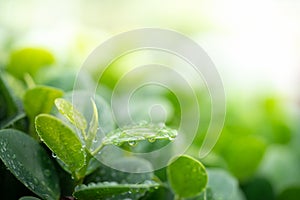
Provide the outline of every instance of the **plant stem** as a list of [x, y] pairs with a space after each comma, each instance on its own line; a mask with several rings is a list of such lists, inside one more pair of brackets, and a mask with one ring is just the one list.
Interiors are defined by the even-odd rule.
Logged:
[[87, 135], [84, 129], [80, 129], [81, 131], [81, 133], [85, 141], [87, 140]]
[[98, 147], [98, 148], [94, 150], [91, 154], [93, 155], [91, 156], [95, 156], [98, 152], [102, 150], [105, 145], [104, 146], [102, 142]]
[[86, 149], [86, 161], [85, 159], [86, 164], [80, 169], [74, 173], [74, 177], [76, 181], [75, 184], [77, 185], [82, 184], [85, 177], [86, 172], [90, 161], [92, 157], [92, 156]]

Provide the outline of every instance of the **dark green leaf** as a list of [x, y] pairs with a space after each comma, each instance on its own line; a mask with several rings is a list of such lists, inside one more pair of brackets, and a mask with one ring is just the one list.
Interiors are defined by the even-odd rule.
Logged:
[[37, 116], [35, 121], [36, 127], [38, 134], [44, 143], [50, 148], [52, 152], [56, 154], [59, 159], [65, 163], [68, 169], [72, 172], [74, 172], [82, 167], [85, 163], [85, 154], [81, 143], [75, 132], [60, 120], [57, 118], [47, 114], [42, 114]]
[[241, 185], [243, 192], [244, 193], [247, 200], [267, 200], [265, 199], [271, 200], [275, 200], [275, 195], [273, 187], [269, 180], [263, 177], [256, 177], [251, 179], [246, 182], [243, 182]]
[[297, 200], [299, 199], [300, 191], [300, 186], [298, 185], [299, 186], [294, 186], [286, 188], [286, 189], [279, 194], [277, 200]]
[[[85, 179], [88, 182], [95, 182], [112, 181], [124, 184], [127, 183], [133, 184], [136, 183], [140, 183], [153, 178], [153, 170], [152, 166], [150, 162], [141, 158], [135, 157], [123, 157], [121, 158], [116, 160], [112, 163], [118, 170], [109, 167], [104, 165], [101, 165], [98, 170], [93, 173]], [[133, 173], [128, 173], [131, 172]]]
[[23, 196], [25, 197], [22, 197], [18, 200], [41, 200], [39, 198], [28, 196]]
[[25, 186], [44, 199], [59, 199], [60, 194], [59, 187], [58, 178], [53, 164], [44, 150], [36, 141], [24, 133], [16, 130], [10, 129], [0, 130], [0, 157], [6, 166]]
[[96, 184], [92, 183], [88, 185], [81, 185], [75, 188], [74, 196], [79, 200], [101, 200], [106, 197], [111, 197], [117, 195], [129, 193], [139, 193], [158, 188], [159, 184], [153, 181], [145, 181], [144, 183], [138, 184], [119, 184], [115, 182], [108, 182], [98, 183]]
[[170, 164], [167, 168], [167, 174], [169, 182], [172, 188], [176, 195], [183, 198], [192, 197], [199, 195], [206, 187], [207, 182], [208, 178], [206, 171], [203, 165], [197, 160], [189, 156], [183, 155], [171, 160]]
[[12, 92], [11, 88], [8, 86], [7, 82], [1, 73], [0, 78], [0, 127], [3, 128], [4, 128], [8, 127], [12, 120], [16, 118], [16, 116], [20, 114], [20, 106], [17, 101], [17, 99]]

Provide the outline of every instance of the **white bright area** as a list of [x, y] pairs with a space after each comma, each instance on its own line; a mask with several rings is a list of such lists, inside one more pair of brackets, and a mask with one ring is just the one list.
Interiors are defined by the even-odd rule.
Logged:
[[89, 53], [102, 42], [116, 34], [136, 28], [150, 27], [171, 29], [183, 33], [199, 43], [213, 60], [223, 79], [226, 92], [237, 91], [257, 92], [268, 90], [280, 91], [284, 95], [294, 97], [298, 95], [298, 91], [300, 64], [299, 54], [300, 50], [300, 1], [294, 0], [254, 0], [250, 1], [232, 0], [195, 0], [179, 1], [170, 0], [164, 1], [156, 0], [150, 1], [134, 0], [130, 1], [120, 0], [91, 1], [69, 0], [65, 1], [51, 0], [40, 1], [36, 0], [24, 0], [6, 1], [0, 0], [0, 48], [2, 57], [6, 52], [3, 50], [13, 36], [12, 48], [27, 46], [40, 46], [50, 48], [58, 57], [59, 61], [71, 63], [79, 68]]

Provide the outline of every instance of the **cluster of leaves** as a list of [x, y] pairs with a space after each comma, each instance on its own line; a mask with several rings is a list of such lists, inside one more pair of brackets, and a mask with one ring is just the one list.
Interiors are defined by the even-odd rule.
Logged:
[[[93, 99], [84, 99], [83, 105], [90, 111], [82, 110], [70, 102], [70, 91], [75, 78], [75, 72], [61, 73], [65, 68], [53, 67], [55, 59], [52, 54], [42, 49], [26, 48], [12, 53], [6, 66], [0, 69], [0, 160], [0, 186], [3, 199], [20, 199], [25, 200], [48, 199], [136, 199], [145, 200], [152, 199], [163, 200], [167, 199], [208, 200], [280, 199], [298, 199], [300, 187], [298, 172], [300, 168], [298, 148], [299, 140], [293, 135], [293, 131], [277, 99], [268, 99], [259, 103], [255, 112], [253, 107], [234, 104], [228, 106], [228, 116], [221, 138], [212, 152], [200, 162], [196, 157], [201, 146], [206, 128], [201, 126], [192, 146], [188, 150], [189, 155], [183, 155], [172, 158], [167, 167], [154, 171], [150, 161], [129, 155], [124, 155], [114, 163], [120, 166], [127, 166], [122, 172], [98, 162], [104, 150], [112, 146], [132, 151], [139, 150], [152, 151], [176, 139], [177, 131], [171, 128], [180, 121], [180, 107], [174, 95], [150, 88], [147, 92], [149, 98], [145, 99], [145, 94], [138, 96], [133, 109], [133, 118], [137, 120], [148, 120], [145, 104], [151, 104], [151, 100], [158, 101], [168, 109], [166, 120], [167, 126], [160, 124], [160, 118], [147, 122], [132, 124], [116, 129], [113, 118], [107, 103], [109, 89], [101, 87]], [[199, 107], [205, 110], [208, 104], [203, 97]], [[208, 124], [208, 112], [202, 116], [202, 124]], [[111, 77], [105, 77], [107, 88], [112, 87]], [[84, 97], [84, 91], [73, 91], [77, 95]], [[129, 167], [138, 173], [125, 172]], [[112, 76], [118, 74], [111, 70]], [[182, 91], [188, 102], [188, 96]]]
[[[52, 57], [50, 53], [40, 49], [26, 49], [12, 53], [11, 62], [0, 76], [1, 94], [1, 107], [2, 111], [0, 137], [0, 157], [3, 163], [10, 173], [3, 169], [3, 178], [9, 177], [11, 172], [13, 176], [38, 197], [25, 196], [20, 199], [59, 199], [68, 196], [78, 199], [120, 199], [127, 198], [136, 199], [143, 198], [161, 188], [171, 189], [151, 172], [138, 174], [117, 171], [100, 163], [95, 157], [107, 145], [119, 145], [127, 144], [132, 145], [140, 141], [147, 140], [152, 143], [157, 140], [173, 140], [177, 135], [176, 131], [160, 124], [145, 123], [126, 126], [125, 128], [113, 130], [114, 125], [107, 129], [107, 124], [113, 124], [113, 121], [101, 126], [101, 119], [106, 118], [113, 120], [108, 112], [102, 109], [100, 113], [98, 107], [107, 107], [106, 102], [100, 97], [102, 105], [96, 105], [99, 101], [91, 99], [91, 105], [93, 113], [89, 124], [83, 113], [79, 111], [67, 100], [63, 98], [64, 92], [54, 87], [35, 85], [33, 78], [40, 68], [52, 63]], [[187, 156], [180, 156], [171, 161], [169, 167], [166, 168], [171, 188], [177, 198], [193, 197], [198, 195], [205, 189], [207, 181], [207, 174], [205, 168], [199, 161]], [[146, 161], [131, 157], [125, 158], [122, 164], [127, 165], [137, 166], [150, 165], [151, 170], [151, 164]], [[55, 105], [60, 114], [54, 117], [53, 105]], [[15, 198], [13, 194], [3, 194], [4, 198]], [[11, 185], [10, 191], [15, 190], [15, 185]], [[36, 55], [39, 59], [33, 59]], [[116, 173], [113, 177], [107, 177]], [[62, 120], [60, 115], [64, 116]]]

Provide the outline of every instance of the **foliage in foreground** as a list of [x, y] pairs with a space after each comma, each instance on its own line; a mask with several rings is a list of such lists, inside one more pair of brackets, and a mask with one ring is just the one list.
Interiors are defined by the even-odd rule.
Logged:
[[[138, 199], [142, 200], [153, 199], [163, 200], [168, 199], [209, 200], [277, 199], [298, 199], [300, 184], [299, 170], [300, 166], [299, 159], [300, 155], [297, 150], [298, 140], [289, 124], [285, 115], [276, 99], [269, 98], [259, 103], [257, 112], [248, 110], [236, 104], [228, 108], [228, 118], [220, 140], [211, 154], [200, 162], [196, 158], [203, 139], [203, 130], [199, 130], [198, 134], [187, 155], [178, 155], [170, 160], [168, 166], [155, 171], [149, 161], [129, 155], [122, 155], [122, 159], [116, 161], [119, 166], [124, 166], [140, 173], [131, 173], [117, 170], [98, 162], [106, 148], [116, 147], [129, 151], [152, 151], [176, 140], [178, 132], [173, 128], [179, 120], [180, 108], [170, 94], [164, 92], [163, 97], [155, 99], [168, 106], [172, 114], [167, 116], [167, 125], [155, 122], [143, 122], [116, 128], [107, 100], [106, 94], [101, 92], [92, 99], [87, 99], [83, 102], [88, 109], [87, 113], [76, 108], [71, 102], [69, 91], [73, 88], [66, 88], [74, 79], [66, 78], [64, 73], [54, 77], [41, 78], [45, 71], [53, 69], [45, 67], [54, 63], [54, 57], [45, 50], [30, 48], [12, 53], [9, 63], [1, 69], [0, 84], [0, 157], [2, 161], [0, 167], [0, 187], [3, 198], [28, 200], [45, 199]], [[143, 121], [142, 104], [146, 100], [142, 98], [136, 105], [135, 118]], [[75, 91], [84, 97], [84, 91]], [[240, 117], [240, 112], [248, 114]], [[255, 113], [255, 117], [249, 114]]]

